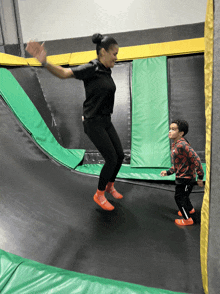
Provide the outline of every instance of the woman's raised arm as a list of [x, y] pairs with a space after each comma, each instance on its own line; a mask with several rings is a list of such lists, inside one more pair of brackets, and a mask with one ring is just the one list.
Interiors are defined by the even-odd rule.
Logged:
[[47, 62], [47, 55], [46, 51], [44, 47], [44, 43], [40, 45], [38, 42], [34, 41], [29, 41], [26, 48], [26, 51], [40, 62], [43, 66], [47, 68], [47, 70], [51, 72], [54, 75], [62, 79], [70, 78], [75, 76], [70, 68], [63, 68], [62, 66], [58, 66]]

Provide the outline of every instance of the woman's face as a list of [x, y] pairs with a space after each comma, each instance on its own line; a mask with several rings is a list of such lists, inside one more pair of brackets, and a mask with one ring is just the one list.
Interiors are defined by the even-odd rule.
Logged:
[[114, 45], [110, 47], [108, 51], [107, 51], [103, 48], [102, 48], [100, 61], [103, 63], [106, 68], [113, 68], [117, 59], [117, 56], [119, 49], [118, 45]]

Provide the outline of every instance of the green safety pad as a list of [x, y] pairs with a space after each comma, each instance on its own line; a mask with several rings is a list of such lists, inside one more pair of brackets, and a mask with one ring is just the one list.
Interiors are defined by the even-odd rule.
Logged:
[[[175, 181], [175, 174], [166, 177], [162, 177], [161, 178], [160, 173], [163, 169], [159, 168], [134, 168], [129, 165], [125, 164], [123, 164], [117, 176], [117, 178], [131, 179], [148, 180], [162, 180]], [[96, 175], [99, 175], [103, 166], [103, 164], [87, 164], [83, 165], [77, 166], [75, 170], [84, 173]], [[204, 171], [204, 182], [206, 179], [206, 165], [207, 164], [203, 163], [202, 164]]]
[[161, 57], [135, 60], [133, 62], [132, 87], [132, 129], [131, 160], [131, 167], [139, 167], [168, 168], [171, 166], [170, 157], [170, 144], [168, 136], [169, 128], [168, 101], [167, 63], [167, 58], [164, 56]]
[[[129, 165], [123, 164], [117, 176], [117, 178], [131, 179], [148, 180], [167, 180], [174, 181], [175, 179], [175, 175], [171, 175], [171, 176], [165, 178], [160, 176], [160, 172], [164, 169], [158, 168], [134, 168]], [[99, 175], [103, 166], [103, 164], [84, 164], [86, 165], [81, 165], [76, 167], [76, 171], [78, 171], [84, 173], [96, 175]]]
[[15, 115], [39, 146], [55, 160], [60, 163], [72, 169], [74, 169], [82, 160], [85, 154], [85, 150], [77, 149], [67, 149], [63, 147], [58, 143], [40, 115], [36, 108], [12, 74], [6, 69], [0, 67], [0, 93]]
[[[46, 265], [20, 257], [10, 253], [0, 250], [0, 290], [1, 294], [34, 294], [32, 293], [44, 294], [49, 293], [76, 294], [125, 294], [177, 294], [177, 292], [142, 286], [140, 285], [103, 278], [98, 277], [74, 272]], [[179, 292], [179, 294], [185, 294]]]

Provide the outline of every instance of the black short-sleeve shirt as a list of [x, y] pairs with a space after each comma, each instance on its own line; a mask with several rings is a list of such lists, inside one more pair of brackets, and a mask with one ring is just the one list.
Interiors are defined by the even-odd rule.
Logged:
[[108, 115], [113, 112], [114, 102], [114, 96], [116, 89], [115, 84], [111, 76], [111, 69], [106, 67], [96, 59], [91, 61], [87, 64], [71, 68], [74, 74], [75, 78], [83, 81], [85, 89], [86, 99], [83, 104], [83, 114], [85, 118], [90, 118], [94, 117], [98, 115]]

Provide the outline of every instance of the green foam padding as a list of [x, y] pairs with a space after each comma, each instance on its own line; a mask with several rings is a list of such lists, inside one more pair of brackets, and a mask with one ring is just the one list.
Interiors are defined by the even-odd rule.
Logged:
[[86, 151], [82, 149], [67, 149], [63, 147], [58, 143], [40, 115], [36, 108], [12, 74], [6, 69], [0, 67], [0, 94], [22, 124], [26, 130], [30, 133], [32, 137], [39, 146], [55, 160], [69, 168], [74, 169], [82, 160]]
[[174, 294], [184, 294], [161, 289], [153, 288], [135, 284], [97, 277], [70, 271], [42, 264], [35, 261], [29, 260], [7, 252], [0, 250], [0, 294], [31, 294], [35, 293], [40, 294], [47, 294], [51, 293], [56, 294], [100, 294]]
[[[148, 180], [154, 180], [161, 181], [159, 180], [165, 181], [163, 180], [171, 181], [175, 181], [175, 174], [166, 177], [162, 177], [161, 178], [160, 173], [163, 169], [159, 168], [134, 168], [127, 164], [123, 164], [117, 176], [117, 178], [131, 179]], [[103, 164], [84, 164], [86, 165], [81, 165], [77, 166], [75, 170], [84, 173], [88, 174], [99, 175], [103, 166]], [[204, 182], [206, 179], [206, 165], [207, 164], [203, 163], [202, 164], [204, 171]]]
[[[174, 181], [175, 179], [175, 175], [171, 175], [171, 176], [165, 178], [160, 176], [160, 172], [164, 169], [154, 168], [134, 168], [127, 164], [123, 164], [117, 176], [117, 178], [131, 179], [148, 180], [167, 180]], [[103, 164], [87, 164], [83, 165], [77, 166], [75, 170], [84, 173], [96, 175], [99, 175], [103, 166]]]
[[169, 168], [171, 164], [170, 157], [170, 145], [168, 136], [169, 128], [168, 97], [167, 66], [167, 59], [165, 55], [161, 57], [135, 60], [133, 62], [132, 77], [132, 129], [131, 160], [131, 167], [138, 167]]

